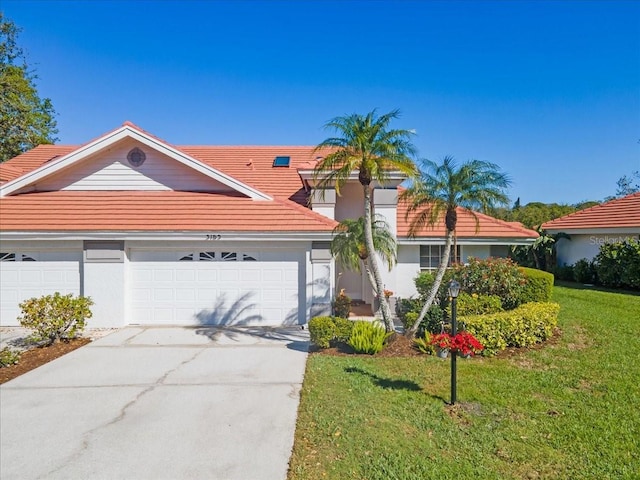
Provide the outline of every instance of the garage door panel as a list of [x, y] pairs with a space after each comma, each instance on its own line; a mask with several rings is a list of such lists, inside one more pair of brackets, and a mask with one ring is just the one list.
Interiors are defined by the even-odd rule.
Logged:
[[[45, 261], [23, 262], [0, 262], [0, 326], [11, 326], [20, 324], [17, 319], [20, 314], [19, 303], [30, 298], [53, 294], [57, 291], [64, 295], [70, 293], [76, 295], [80, 294], [80, 264], [81, 252], [59, 252], [65, 254], [60, 256], [64, 258], [76, 258], [72, 261]], [[56, 252], [49, 252], [48, 258], [56, 258]], [[33, 256], [42, 258], [43, 254], [39, 252]]]
[[[168, 254], [153, 262], [153, 252], [140, 253], [132, 250], [129, 266], [133, 283], [131, 291], [132, 323], [193, 325], [198, 324], [281, 325], [287, 320], [293, 323], [298, 323], [298, 288], [301, 261], [305, 256], [300, 252], [279, 252], [280, 262], [271, 257], [275, 261], [177, 261], [178, 256], [174, 252], [172, 261], [164, 261]], [[152, 280], [143, 272], [153, 270]], [[287, 256], [298, 260], [281, 261]], [[145, 283], [147, 288], [140, 288], [140, 283]], [[144, 261], [136, 260], [144, 257]]]

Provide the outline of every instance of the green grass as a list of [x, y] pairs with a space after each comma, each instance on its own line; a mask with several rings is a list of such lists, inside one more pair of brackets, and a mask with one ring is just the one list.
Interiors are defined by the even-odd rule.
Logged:
[[509, 358], [480, 358], [458, 361], [458, 405], [448, 406], [450, 363], [430, 356], [407, 358], [377, 358], [365, 356], [336, 357], [313, 355], [309, 358], [301, 399], [294, 449], [288, 479], [417, 479], [635, 479], [640, 478], [640, 297], [634, 295], [559, 287], [554, 288], [554, 299], [561, 304], [559, 323], [562, 333], [559, 339], [541, 349], [523, 352]]

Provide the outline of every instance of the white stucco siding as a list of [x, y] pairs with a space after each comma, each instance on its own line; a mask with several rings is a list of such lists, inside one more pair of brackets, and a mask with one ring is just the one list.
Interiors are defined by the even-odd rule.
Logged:
[[335, 218], [338, 222], [348, 218], [352, 219], [356, 219], [364, 215], [364, 207], [362, 186], [356, 182], [349, 182], [340, 189], [340, 196], [336, 197]]
[[471, 257], [481, 259], [488, 259], [491, 255], [491, 249], [490, 245], [461, 245], [461, 262], [466, 263], [468, 258]]
[[420, 273], [420, 249], [419, 245], [398, 245], [398, 262], [394, 269], [395, 275], [395, 286], [389, 285], [389, 288], [394, 291], [394, 296], [405, 298], [411, 297], [417, 293], [414, 282], [415, 277]]
[[559, 239], [557, 243], [557, 262], [558, 266], [571, 265], [582, 259], [592, 260], [596, 257], [600, 250], [601, 245], [608, 243], [613, 243], [630, 239], [638, 240], [639, 234], [635, 232], [624, 233], [616, 232], [614, 233], [570, 234], [571, 239]]
[[[72, 190], [156, 190], [211, 191], [229, 191], [230, 188], [150, 148], [131, 141], [127, 141], [104, 152], [99, 153], [97, 157], [90, 157], [81, 162], [37, 183], [34, 187], [40, 191]], [[145, 153], [146, 159], [143, 164], [138, 167], [132, 167], [128, 162], [127, 157], [128, 151], [137, 146]]]

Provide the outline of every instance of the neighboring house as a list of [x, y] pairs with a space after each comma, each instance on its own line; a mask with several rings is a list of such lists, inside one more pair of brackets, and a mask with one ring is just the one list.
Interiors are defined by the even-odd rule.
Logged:
[[552, 234], [563, 232], [569, 235], [571, 239], [559, 239], [556, 247], [557, 255], [558, 266], [571, 265], [584, 258], [591, 260], [598, 254], [601, 246], [606, 243], [614, 243], [626, 240], [638, 240], [640, 235], [640, 192], [612, 200], [559, 218], [543, 224], [542, 228]]
[[[329, 248], [333, 228], [344, 218], [357, 218], [363, 214], [361, 191], [356, 174], [337, 197], [332, 188], [321, 193], [314, 189], [313, 169], [319, 154], [313, 147], [281, 146], [174, 146], [128, 123], [82, 146], [42, 145], [0, 165], [0, 325], [16, 325], [21, 300], [57, 291], [89, 296], [94, 300], [92, 328], [133, 324], [304, 325], [312, 315], [327, 311], [336, 289], [344, 287], [352, 298], [372, 303], [372, 290], [362, 275], [342, 271], [331, 258]], [[422, 269], [436, 267], [444, 235], [441, 226], [409, 239], [404, 207], [397, 205], [398, 186], [405, 178], [392, 174], [390, 182], [374, 191], [375, 212], [384, 216], [398, 237], [398, 266], [383, 274], [386, 286], [402, 297], [415, 293], [413, 278]], [[508, 245], [530, 243], [537, 236], [535, 232], [479, 214], [480, 229], [477, 233], [470, 212], [459, 210], [458, 245], [460, 258], [505, 256]]]

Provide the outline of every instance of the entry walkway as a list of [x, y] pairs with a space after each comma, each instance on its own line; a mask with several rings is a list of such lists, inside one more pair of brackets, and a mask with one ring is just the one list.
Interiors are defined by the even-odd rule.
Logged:
[[0, 393], [0, 476], [3, 480], [58, 479], [285, 479], [293, 441], [296, 417], [308, 346], [308, 333], [299, 329], [140, 327], [128, 327], [107, 336], [1, 386]]

